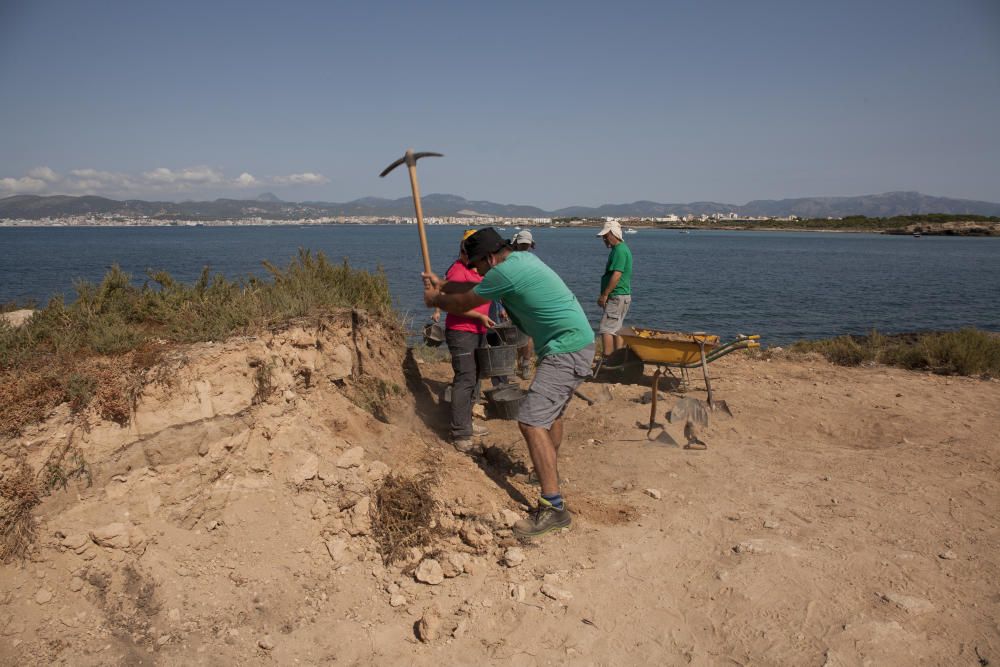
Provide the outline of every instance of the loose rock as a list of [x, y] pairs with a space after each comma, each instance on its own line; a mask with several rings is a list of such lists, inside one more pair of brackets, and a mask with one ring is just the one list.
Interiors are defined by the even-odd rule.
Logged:
[[436, 560], [432, 558], [425, 558], [416, 569], [415, 574], [415, 578], [421, 582], [430, 585], [438, 585], [444, 581], [444, 575], [440, 563]]
[[659, 500], [663, 497], [660, 491], [654, 488], [649, 488], [644, 491], [647, 495], [656, 500]]
[[957, 555], [951, 550], [947, 550], [939, 554], [939, 558], [946, 560], [953, 560], [957, 559]]
[[523, 550], [518, 547], [509, 547], [504, 554], [504, 563], [509, 567], [516, 567], [520, 565], [525, 561], [526, 557]]
[[84, 583], [82, 579], [78, 577], [73, 577], [69, 585], [69, 589], [74, 592], [80, 591], [83, 587]]
[[571, 592], [561, 589], [550, 583], [544, 583], [540, 590], [542, 594], [554, 600], [561, 601], [571, 600], [573, 596]]
[[915, 614], [923, 614], [934, 610], [934, 606], [930, 601], [920, 598], [891, 592], [878, 595], [885, 601], [893, 604], [908, 613]]
[[40, 605], [46, 604], [52, 600], [53, 594], [49, 590], [45, 589], [40, 589], [36, 594], [35, 599], [36, 603]]
[[763, 527], [767, 529], [774, 529], [778, 528], [780, 524], [776, 521], [770, 520], [765, 520], [763, 523]]
[[403, 606], [407, 603], [407, 599], [401, 594], [396, 594], [391, 596], [389, 602], [391, 607], [396, 608]]
[[424, 642], [431, 642], [439, 637], [441, 625], [441, 620], [439, 615], [433, 610], [426, 610], [418, 623], [418, 635], [420, 640]]
[[269, 635], [266, 635], [258, 640], [258, 646], [262, 649], [270, 651], [276, 646], [273, 640]]
[[364, 458], [365, 452], [362, 447], [354, 447], [344, 452], [337, 460], [337, 467], [346, 469], [360, 466]]

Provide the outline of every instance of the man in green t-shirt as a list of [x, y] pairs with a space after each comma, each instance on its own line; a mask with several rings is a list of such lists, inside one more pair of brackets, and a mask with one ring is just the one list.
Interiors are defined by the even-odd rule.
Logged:
[[623, 346], [623, 340], [618, 334], [622, 327], [631, 303], [631, 281], [633, 261], [631, 252], [624, 240], [620, 224], [616, 221], [606, 221], [598, 235], [610, 250], [605, 270], [601, 280], [601, 293], [597, 303], [605, 311], [599, 326], [599, 332], [602, 337], [602, 349], [605, 357]]
[[442, 282], [435, 274], [423, 274], [425, 305], [460, 314], [491, 300], [501, 300], [515, 325], [532, 338], [539, 359], [534, 379], [519, 408], [518, 421], [541, 486], [541, 496], [537, 508], [530, 516], [515, 523], [512, 530], [520, 538], [536, 537], [551, 531], [568, 528], [572, 520], [560, 493], [557, 457], [563, 434], [563, 414], [577, 387], [590, 375], [594, 352], [594, 335], [586, 316], [576, 298], [557, 274], [531, 252], [516, 252], [492, 227], [479, 230], [464, 242], [469, 264], [484, 277], [479, 284]]

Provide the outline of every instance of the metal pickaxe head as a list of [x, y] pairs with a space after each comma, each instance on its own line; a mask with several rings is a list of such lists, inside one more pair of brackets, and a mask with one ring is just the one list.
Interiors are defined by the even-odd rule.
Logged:
[[432, 152], [422, 152], [414, 153], [411, 149], [407, 149], [404, 156], [395, 161], [386, 168], [380, 173], [380, 177], [384, 177], [400, 165], [405, 163], [409, 167], [413, 167], [420, 158], [432, 156], [443, 157], [443, 154]]

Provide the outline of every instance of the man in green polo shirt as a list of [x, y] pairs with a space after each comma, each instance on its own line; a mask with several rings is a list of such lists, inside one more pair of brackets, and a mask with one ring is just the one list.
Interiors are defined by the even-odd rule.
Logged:
[[599, 332], [602, 337], [602, 348], [605, 358], [613, 352], [623, 346], [623, 339], [618, 334], [622, 327], [631, 303], [631, 281], [633, 261], [631, 252], [624, 240], [619, 222], [608, 220], [598, 234], [610, 250], [605, 270], [601, 280], [601, 293], [597, 302], [604, 312], [599, 327]]
[[563, 414], [577, 387], [590, 375], [595, 346], [593, 332], [580, 304], [559, 276], [532, 253], [516, 251], [492, 228], [483, 228], [467, 239], [464, 246], [469, 262], [484, 278], [479, 284], [443, 282], [433, 274], [423, 274], [426, 306], [451, 312], [462, 313], [489, 301], [502, 300], [505, 308], [515, 325], [532, 338], [539, 359], [534, 380], [519, 408], [518, 421], [541, 486], [541, 496], [537, 508], [530, 516], [515, 523], [512, 530], [520, 538], [536, 537], [551, 531], [570, 527], [572, 519], [560, 493], [557, 457], [563, 434]]

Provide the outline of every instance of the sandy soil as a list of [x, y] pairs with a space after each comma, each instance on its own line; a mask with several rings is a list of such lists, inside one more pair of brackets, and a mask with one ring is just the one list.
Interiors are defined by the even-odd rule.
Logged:
[[[572, 530], [522, 546], [507, 528], [538, 491], [527, 482], [527, 457], [514, 423], [491, 421], [485, 456], [470, 458], [450, 450], [440, 437], [447, 415], [437, 399], [450, 372], [444, 363], [405, 363], [400, 349], [356, 321], [345, 321], [294, 328], [269, 337], [193, 347], [177, 358], [170, 383], [150, 385], [127, 429], [64, 413], [3, 446], [5, 475], [18, 455], [37, 468], [68, 439], [89, 464], [93, 485], [76, 478], [39, 506], [40, 540], [28, 561], [0, 568], [0, 661], [4, 664], [346, 664], [841, 665], [986, 664], [1000, 660], [1000, 441], [1000, 383], [879, 368], [844, 369], [813, 358], [751, 359], [734, 355], [712, 364], [715, 391], [733, 407], [733, 418], [712, 415], [703, 452], [649, 442], [637, 422], [648, 419], [648, 385], [605, 384], [612, 399], [591, 406], [574, 399], [560, 461], [565, 495], [576, 519]], [[438, 543], [385, 567], [371, 537], [371, 496], [388, 471], [409, 475], [436, 471]], [[365, 375], [407, 387], [382, 422], [358, 406]], [[262, 359], [273, 366], [275, 392], [255, 404], [253, 376]], [[659, 420], [679, 394], [664, 390]], [[697, 382], [689, 395], [705, 397]]]

